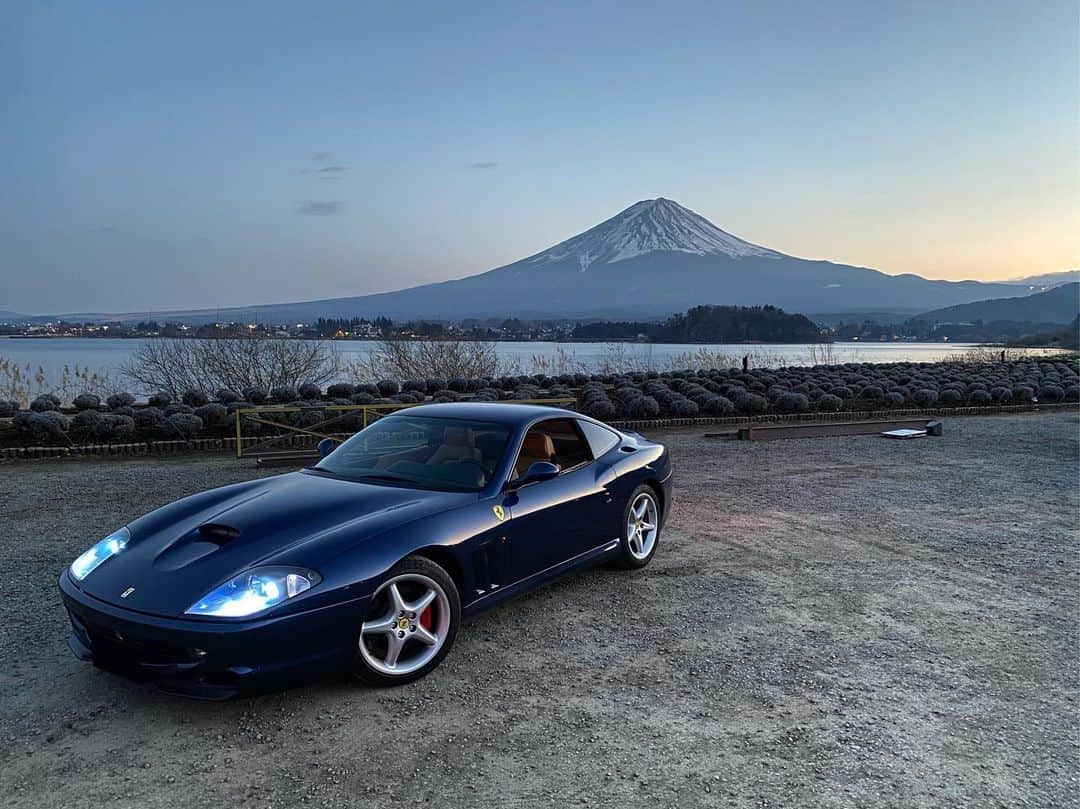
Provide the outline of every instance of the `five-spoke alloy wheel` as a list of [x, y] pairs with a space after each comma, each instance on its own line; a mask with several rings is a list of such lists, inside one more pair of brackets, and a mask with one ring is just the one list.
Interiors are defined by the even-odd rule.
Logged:
[[647, 485], [641, 485], [634, 491], [629, 499], [624, 518], [621, 547], [624, 564], [633, 568], [640, 568], [647, 564], [656, 550], [660, 531], [660, 521], [661, 515], [655, 491]]
[[422, 677], [436, 667], [452, 646], [460, 619], [460, 603], [458, 593], [453, 581], [443, 568], [426, 558], [409, 557], [394, 567], [372, 598], [368, 613], [360, 628], [358, 646], [359, 652], [355, 670], [359, 678], [373, 685], [393, 685], [406, 683]]

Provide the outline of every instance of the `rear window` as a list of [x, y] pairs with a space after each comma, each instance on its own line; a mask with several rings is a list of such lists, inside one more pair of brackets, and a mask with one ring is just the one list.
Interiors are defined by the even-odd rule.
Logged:
[[579, 420], [578, 424], [590, 447], [594, 458], [598, 458], [612, 449], [620, 443], [620, 437], [611, 430], [591, 422]]

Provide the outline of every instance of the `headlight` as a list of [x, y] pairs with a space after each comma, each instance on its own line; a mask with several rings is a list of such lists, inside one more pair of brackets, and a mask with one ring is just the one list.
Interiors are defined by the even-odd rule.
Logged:
[[130, 534], [127, 528], [125, 527], [102, 539], [81, 555], [71, 564], [70, 569], [71, 575], [77, 580], [82, 580], [105, 561], [124, 550], [130, 538]]
[[245, 617], [264, 611], [308, 590], [322, 579], [318, 574], [312, 570], [282, 567], [264, 567], [245, 572], [215, 589], [186, 610], [186, 614], [225, 617]]

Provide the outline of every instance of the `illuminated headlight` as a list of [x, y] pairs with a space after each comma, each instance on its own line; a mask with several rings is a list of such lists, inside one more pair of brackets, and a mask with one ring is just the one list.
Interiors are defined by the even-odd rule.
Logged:
[[78, 557], [70, 566], [71, 575], [77, 580], [82, 580], [105, 561], [123, 551], [126, 547], [130, 538], [130, 534], [127, 528], [122, 528], [98, 542]]
[[224, 617], [245, 617], [264, 611], [306, 591], [319, 582], [322, 578], [312, 570], [281, 567], [265, 567], [252, 570], [237, 576], [214, 590], [186, 610], [186, 614], [194, 615]]

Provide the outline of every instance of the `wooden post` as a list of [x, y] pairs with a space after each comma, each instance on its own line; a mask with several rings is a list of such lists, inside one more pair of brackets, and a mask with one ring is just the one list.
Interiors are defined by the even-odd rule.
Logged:
[[242, 457], [242, 439], [241, 422], [240, 407], [234, 412], [235, 418], [236, 448], [236, 454], [238, 458]]

